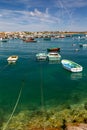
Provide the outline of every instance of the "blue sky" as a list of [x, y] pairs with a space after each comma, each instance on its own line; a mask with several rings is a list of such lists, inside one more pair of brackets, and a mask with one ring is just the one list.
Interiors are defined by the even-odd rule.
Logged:
[[3, 31], [34, 31], [32, 32], [41, 31], [87, 31], [87, 0], [1, 0], [0, 3], [0, 32]]

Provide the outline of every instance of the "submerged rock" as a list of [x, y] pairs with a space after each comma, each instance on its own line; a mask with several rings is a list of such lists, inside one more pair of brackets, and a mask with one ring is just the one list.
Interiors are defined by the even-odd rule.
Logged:
[[67, 130], [87, 130], [87, 124], [79, 124], [75, 126], [69, 126], [71, 125], [67, 126]]
[[84, 102], [84, 107], [87, 111], [87, 102], [85, 104]]

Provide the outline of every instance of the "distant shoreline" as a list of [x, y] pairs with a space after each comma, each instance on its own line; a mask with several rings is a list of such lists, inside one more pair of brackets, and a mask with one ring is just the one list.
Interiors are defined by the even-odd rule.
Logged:
[[87, 32], [61, 32], [59, 33], [66, 34], [87, 34]]
[[53, 36], [57, 35], [60, 36], [61, 34], [61, 37], [69, 37], [73, 35], [80, 35], [78, 34], [86, 35], [87, 38], [87, 31], [79, 32], [81, 31], [77, 32], [79, 31], [74, 32], [76, 31], [49, 31], [35, 32], [24, 31], [20, 31], [18, 32], [0, 32], [0, 38], [6, 38], [11, 37], [18, 38], [23, 37], [21, 38], [28, 36], [38, 37], [49, 36]]

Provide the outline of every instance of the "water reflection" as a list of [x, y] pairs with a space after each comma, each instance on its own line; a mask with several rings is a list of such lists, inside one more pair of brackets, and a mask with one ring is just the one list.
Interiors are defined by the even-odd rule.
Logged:
[[61, 62], [60, 58], [59, 60], [57, 60], [49, 61], [49, 64], [60, 64]]
[[76, 80], [81, 79], [83, 75], [81, 74], [83, 73], [72, 73], [70, 76], [72, 80]]

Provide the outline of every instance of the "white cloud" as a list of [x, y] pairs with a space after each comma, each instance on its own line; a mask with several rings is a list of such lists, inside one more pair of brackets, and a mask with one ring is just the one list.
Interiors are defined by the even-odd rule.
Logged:
[[[62, 0], [55, 0], [53, 6], [58, 7], [54, 9], [56, 10], [50, 10], [50, 8], [46, 8], [43, 10], [40, 9], [42, 8], [32, 8], [32, 10], [28, 9], [29, 10], [14, 10], [0, 9], [0, 31], [4, 31], [3, 30], [7, 31], [11, 30], [14, 31], [18, 30], [18, 31], [22, 30], [38, 31], [42, 29], [45, 30], [54, 30], [63, 29], [67, 30], [69, 29], [73, 30], [76, 29], [76, 25], [77, 25], [77, 29], [82, 29], [81, 25], [77, 23], [79, 23], [80, 19], [78, 17], [78, 21], [76, 18], [77, 18], [74, 11], [70, 9], [71, 5], [73, 7], [77, 6], [75, 7], [85, 6], [87, 3], [83, 0], [78, 0], [79, 2], [72, 0], [66, 0], [68, 1]], [[85, 26], [83, 29], [86, 29], [86, 23], [84, 24], [84, 18], [83, 20], [83, 26]], [[29, 2], [28, 0], [25, 0], [26, 3]], [[22, 0], [23, 3], [24, 0]], [[73, 4], [68, 4], [71, 3]], [[21, 2], [20, 0], [19, 2]], [[52, 7], [51, 9], [53, 9]], [[30, 1], [31, 2], [31, 0]]]
[[33, 11], [20, 11], [6, 10], [0, 10], [2, 18], [1, 16], [1, 20], [9, 21], [10, 20], [15, 20], [11, 22], [23, 21], [27, 21], [28, 22], [34, 19], [35, 21], [35, 19], [40, 22], [41, 21], [47, 22], [54, 23], [57, 21], [57, 23], [59, 19], [49, 14], [48, 13], [46, 8], [46, 11], [44, 13], [39, 11], [40, 10], [36, 9]]
[[14, 30], [18, 29], [25, 30], [27, 29], [27, 31], [29, 27], [30, 28], [32, 32], [32, 29], [35, 29], [35, 26], [37, 31], [39, 31], [37, 30], [42, 28], [46, 30], [46, 28], [48, 28], [52, 27], [52, 25], [59, 22], [59, 19], [53, 16], [48, 13], [48, 9], [45, 10], [45, 12], [42, 12], [37, 9], [34, 9], [34, 11], [21, 11], [5, 10], [0, 10], [1, 14], [0, 21], [0, 30], [4, 31], [2, 30], [6, 29], [4, 30], [8, 29], [9, 30]]
[[60, 7], [61, 7], [60, 2], [64, 5], [62, 6], [65, 6], [69, 8], [74, 7], [83, 7], [87, 6], [87, 1], [85, 0], [51, 0], [47, 1], [43, 0], [45, 1], [41, 0], [36, 1], [34, 0], [19, 0], [15, 2], [20, 3], [22, 3], [26, 5], [28, 8], [28, 6], [31, 7], [44, 7], [45, 5], [46, 8], [49, 7], [47, 8], [52, 7], [57, 7], [55, 6]]
[[87, 0], [47, 0], [49, 1], [43, 0], [36, 0], [38, 1], [32, 0], [15, 0], [15, 2], [12, 1], [14, 0], [3, 0], [2, 3], [7, 4], [14, 6], [20, 6], [21, 5], [25, 7], [25, 9], [28, 9], [32, 7], [32, 8], [36, 7], [36, 8], [40, 7], [39, 8], [43, 7], [48, 8], [55, 8], [56, 7], [61, 8], [61, 4], [59, 3], [62, 3], [62, 5], [68, 8], [72, 8], [85, 7], [87, 6]]
[[85, 0], [56, 0], [55, 2], [55, 6], [59, 8], [75, 8], [86, 7], [87, 5], [87, 1]]

